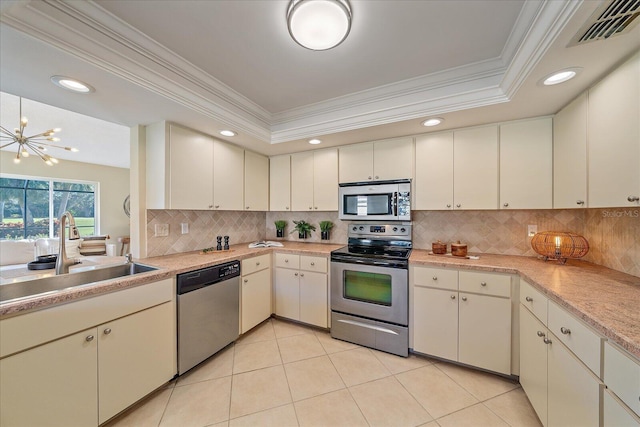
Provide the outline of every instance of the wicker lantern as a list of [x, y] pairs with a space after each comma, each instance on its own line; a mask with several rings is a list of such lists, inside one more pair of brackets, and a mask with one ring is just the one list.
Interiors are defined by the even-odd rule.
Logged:
[[534, 234], [531, 245], [535, 252], [543, 256], [545, 261], [551, 259], [556, 260], [560, 263], [564, 264], [568, 258], [580, 258], [587, 254], [589, 250], [589, 245], [587, 240], [582, 236], [569, 232], [545, 231]]

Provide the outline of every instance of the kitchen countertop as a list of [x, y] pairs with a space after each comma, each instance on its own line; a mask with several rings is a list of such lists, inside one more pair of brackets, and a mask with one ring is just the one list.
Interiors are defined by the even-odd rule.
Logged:
[[[570, 260], [564, 266], [553, 262], [545, 262], [537, 258], [505, 255], [479, 254], [479, 260], [429, 255], [427, 250], [413, 249], [410, 260], [411, 265], [481, 270], [491, 272], [517, 274], [564, 308], [636, 357], [640, 357], [640, 278], [619, 272], [611, 269], [582, 261]], [[88, 286], [81, 286], [52, 293], [0, 304], [0, 318], [88, 297], [164, 279], [182, 273], [234, 260], [240, 260], [268, 253], [282, 251], [307, 255], [328, 256], [330, 252], [345, 245], [295, 242], [284, 241], [284, 247], [256, 248], [250, 249], [247, 244], [232, 245], [230, 251], [214, 252], [203, 254], [196, 251], [142, 259], [137, 262], [160, 268], [159, 270], [102, 282]]]

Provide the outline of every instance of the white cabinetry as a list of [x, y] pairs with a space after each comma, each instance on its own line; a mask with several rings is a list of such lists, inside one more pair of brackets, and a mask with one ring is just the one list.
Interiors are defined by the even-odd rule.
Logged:
[[415, 210], [449, 210], [453, 208], [454, 190], [453, 172], [454, 168], [454, 147], [453, 132], [444, 132], [442, 133], [428, 134], [416, 138], [415, 159], [415, 181], [413, 187], [413, 205]]
[[254, 211], [267, 211], [269, 203], [269, 158], [249, 151], [245, 151], [244, 164], [244, 209]]
[[415, 351], [448, 359], [500, 373], [511, 374], [511, 276], [505, 275], [424, 267], [412, 267], [412, 280], [414, 287], [414, 309], [413, 342]]
[[275, 253], [275, 311], [277, 315], [321, 327], [326, 328], [328, 323], [327, 258], [292, 254]]
[[361, 182], [379, 180], [407, 179], [412, 178], [413, 154], [413, 142], [412, 137], [364, 143], [341, 147], [339, 151], [339, 183], [354, 182]]
[[240, 147], [235, 146], [220, 141], [214, 140], [213, 175], [213, 185], [214, 189], [213, 196], [215, 210], [243, 210], [244, 178], [244, 150]]
[[293, 211], [307, 211], [311, 210], [330, 211], [338, 209], [338, 154], [337, 149], [329, 149], [300, 153], [291, 155], [291, 205]]
[[[604, 426], [640, 426], [640, 361], [622, 349], [608, 342], [605, 342], [604, 351], [604, 373], [603, 378], [608, 388], [605, 398]], [[607, 400], [607, 392], [609, 395]]]
[[500, 125], [500, 209], [551, 209], [553, 196], [553, 151], [552, 120], [549, 116], [531, 120], [517, 121]]
[[291, 211], [291, 155], [282, 155], [270, 157], [269, 162], [269, 211]]
[[270, 263], [271, 256], [266, 254], [243, 260], [242, 259], [241, 314], [240, 324], [241, 329], [240, 333], [245, 333], [263, 321], [270, 317], [272, 312], [271, 293], [271, 272]]
[[640, 206], [640, 119], [640, 53], [636, 55], [606, 77], [588, 92], [588, 154], [589, 164], [588, 199], [590, 207]]
[[171, 379], [176, 371], [174, 280], [167, 279], [162, 281], [9, 318], [0, 321], [0, 425], [99, 425]]

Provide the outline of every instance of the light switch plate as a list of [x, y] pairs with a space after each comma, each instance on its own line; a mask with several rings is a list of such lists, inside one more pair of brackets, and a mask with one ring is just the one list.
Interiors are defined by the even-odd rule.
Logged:
[[527, 232], [527, 236], [529, 237], [533, 237], [537, 232], [537, 225], [528, 225]]
[[189, 232], [189, 224], [187, 223], [181, 223], [181, 234], [188, 234]]
[[169, 235], [169, 224], [156, 224], [154, 228], [154, 237], [165, 237]]

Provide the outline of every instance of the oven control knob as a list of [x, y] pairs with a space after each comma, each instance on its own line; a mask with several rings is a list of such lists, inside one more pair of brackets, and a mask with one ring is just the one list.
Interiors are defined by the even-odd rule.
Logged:
[[363, 231], [364, 229], [363, 225], [362, 227], [361, 225], [359, 228], [360, 231]]
[[393, 227], [393, 231], [396, 232], [397, 232], [398, 228], [397, 227]]
[[401, 232], [405, 232], [406, 230], [404, 227], [400, 229]]
[[351, 229], [354, 231], [357, 231], [357, 226], [355, 226]]

